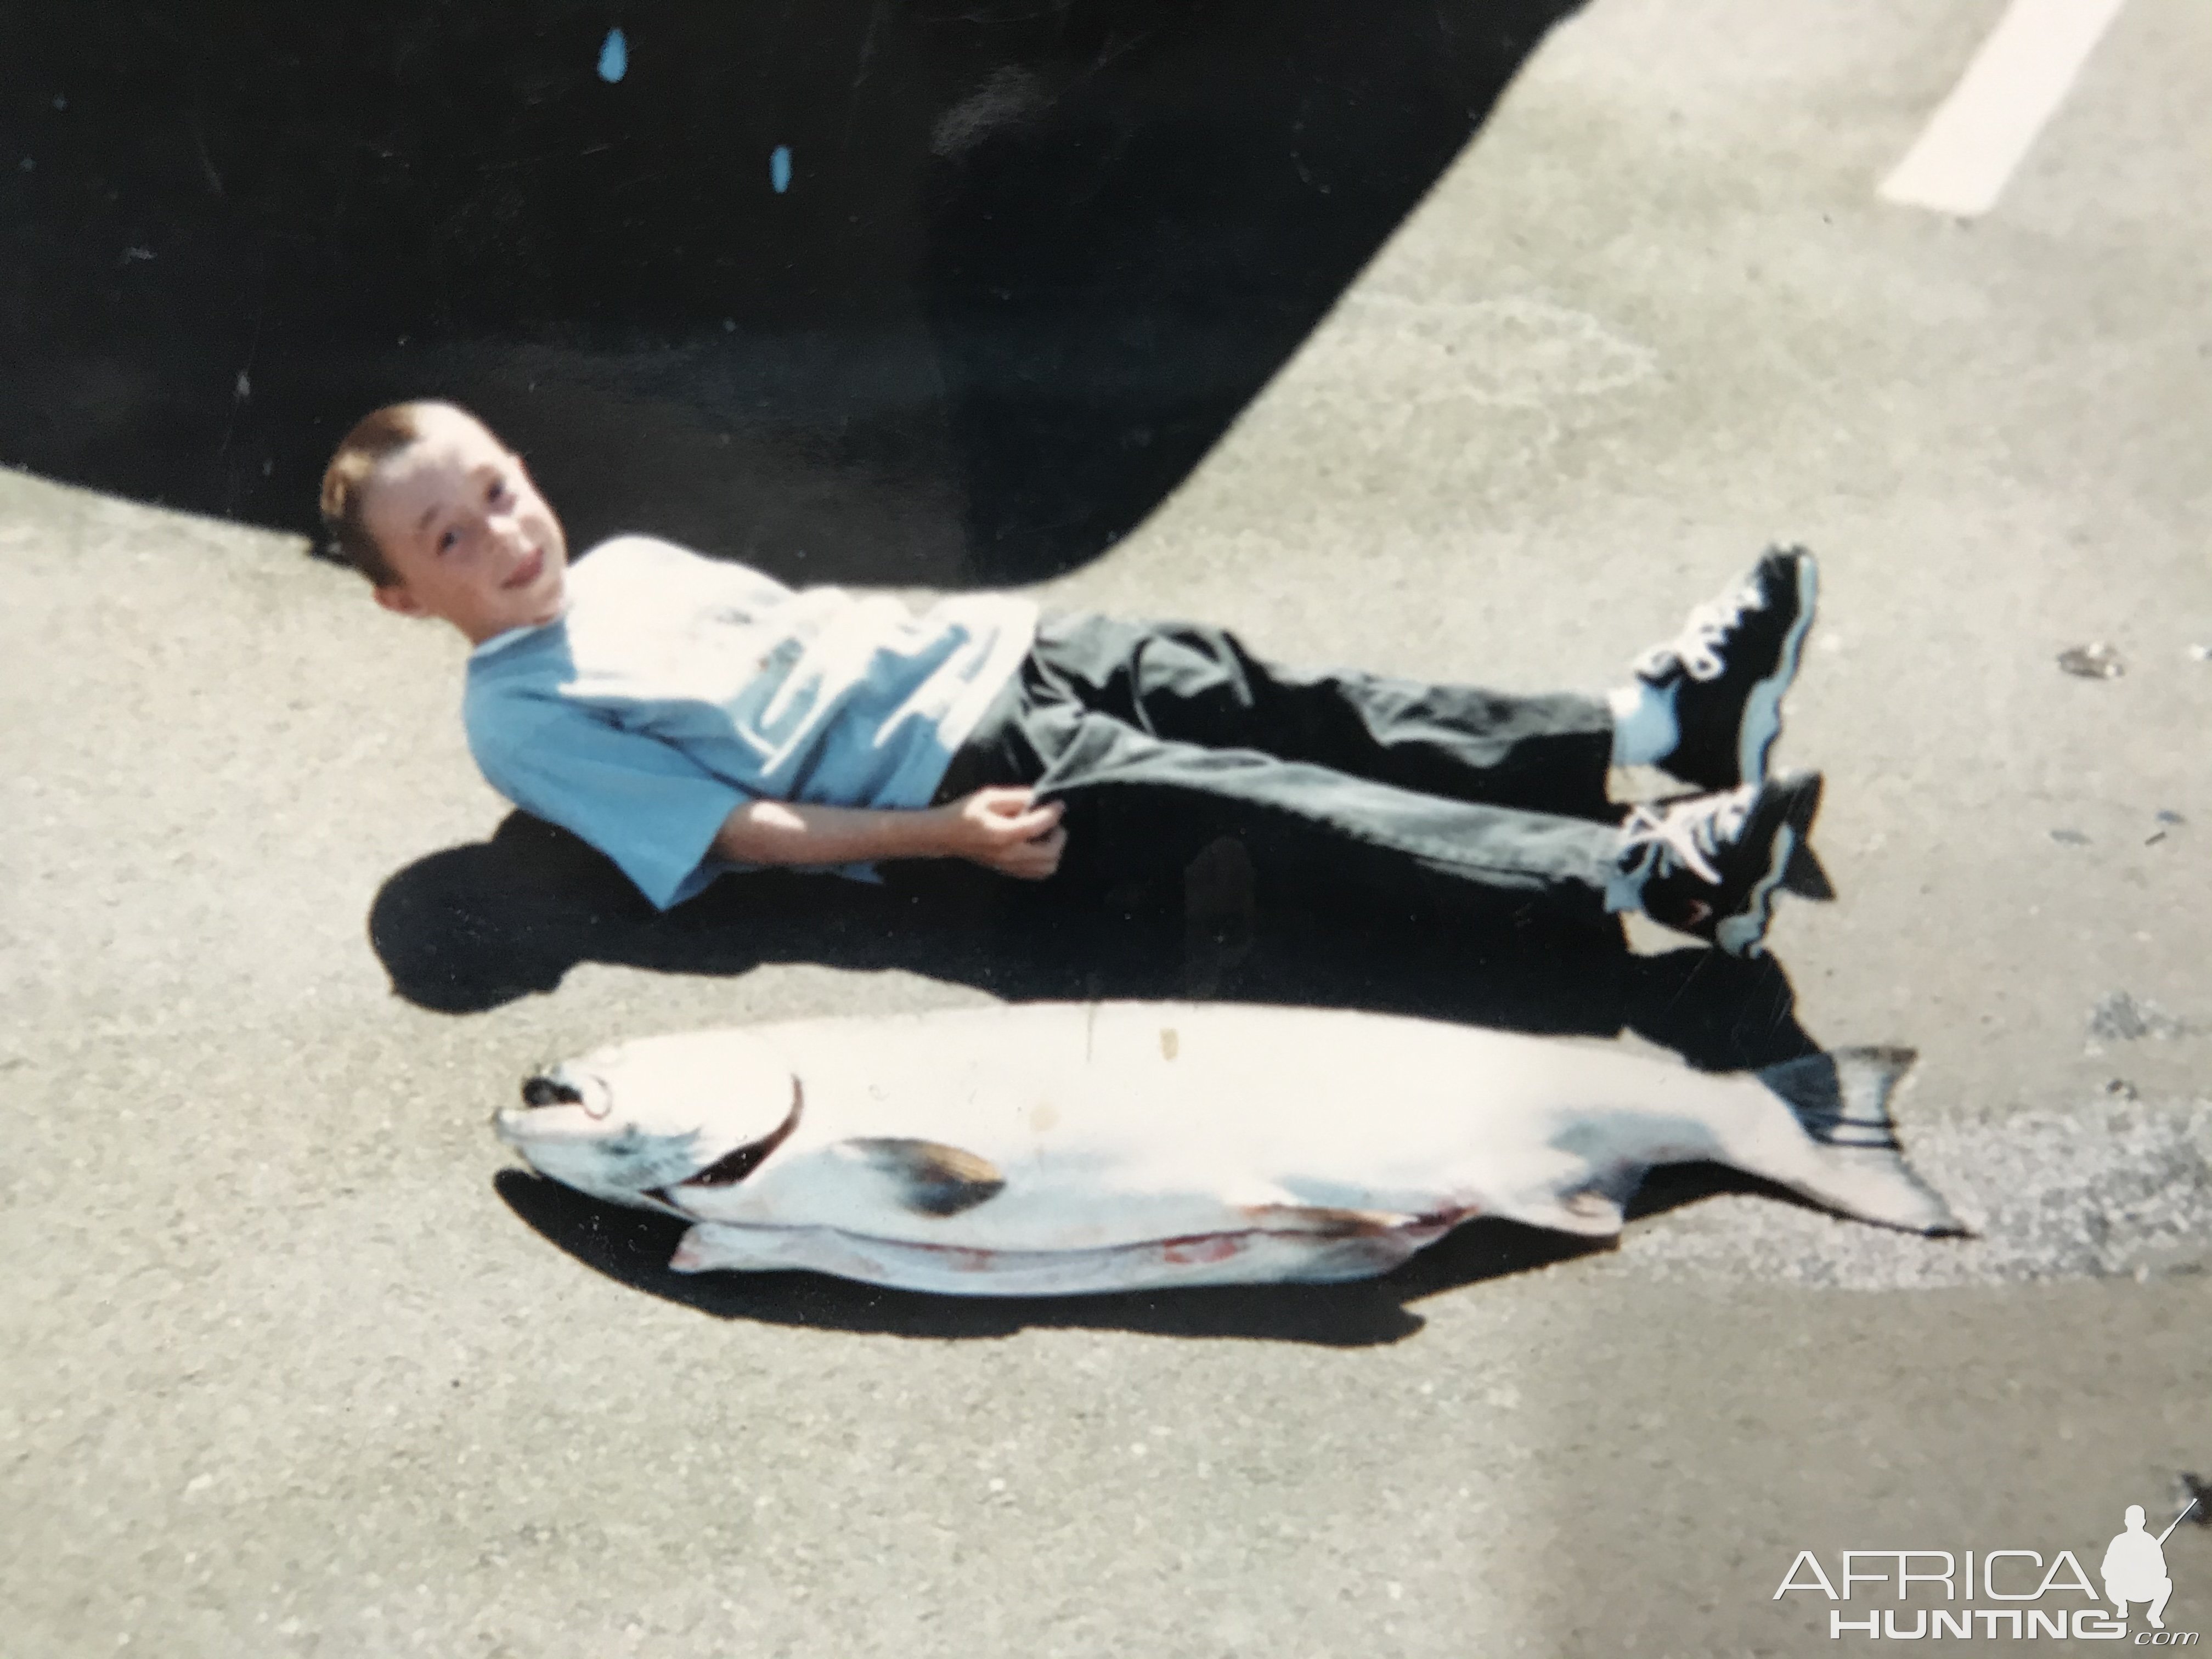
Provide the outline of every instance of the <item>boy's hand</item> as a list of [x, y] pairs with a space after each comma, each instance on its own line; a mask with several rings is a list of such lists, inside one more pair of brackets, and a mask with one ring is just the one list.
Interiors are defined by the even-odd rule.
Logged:
[[1032, 789], [1018, 787], [988, 787], [936, 808], [945, 819], [945, 855], [965, 859], [1018, 879], [1042, 880], [1055, 873], [1066, 842], [1066, 831], [1060, 826], [1064, 807], [1057, 802], [1036, 805]]

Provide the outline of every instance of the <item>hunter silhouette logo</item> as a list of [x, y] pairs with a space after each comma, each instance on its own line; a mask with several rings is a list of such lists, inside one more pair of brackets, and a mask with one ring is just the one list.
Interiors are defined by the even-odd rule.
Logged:
[[2122, 1531], [2112, 1538], [2097, 1565], [2102, 1595], [2073, 1550], [2064, 1548], [2048, 1557], [2036, 1550], [1845, 1550], [1832, 1577], [1813, 1550], [1798, 1551], [1772, 1598], [1807, 1591], [1836, 1603], [1888, 1601], [1891, 1606], [1829, 1609], [1829, 1637], [1838, 1640], [1847, 1633], [1910, 1641], [1927, 1637], [2130, 1641], [2130, 1608], [2142, 1607], [2147, 1627], [2131, 1633], [2133, 1646], [2194, 1646], [2201, 1638], [2196, 1631], [2168, 1632], [2164, 1617], [2174, 1589], [2163, 1548], [2180, 1522], [2196, 1514], [2200, 1522], [2212, 1522], [2212, 1504], [2196, 1480], [2189, 1480], [2190, 1498], [2160, 1534], [2149, 1534], [2142, 1505], [2127, 1506]]
[[2125, 1529], [2111, 1540], [2100, 1569], [2107, 1596], [2121, 1620], [2126, 1620], [2130, 1602], [2148, 1601], [2147, 1621], [2154, 1631], [2165, 1629], [2162, 1615], [2173, 1588], [2164, 1561], [2163, 1545], [2176, 1526], [2197, 1507], [2198, 1500], [2195, 1497], [2154, 1540], [2145, 1530], [2145, 1513], [2141, 1505], [2130, 1505], [2124, 1515]]

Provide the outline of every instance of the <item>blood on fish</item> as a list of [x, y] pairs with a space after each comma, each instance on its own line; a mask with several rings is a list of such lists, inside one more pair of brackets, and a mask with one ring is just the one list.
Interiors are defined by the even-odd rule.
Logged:
[[1227, 1234], [1212, 1234], [1185, 1237], [1164, 1242], [1159, 1248], [1160, 1259], [1168, 1263], [1184, 1265], [1218, 1262], [1233, 1257], [1247, 1247], [1244, 1236]]

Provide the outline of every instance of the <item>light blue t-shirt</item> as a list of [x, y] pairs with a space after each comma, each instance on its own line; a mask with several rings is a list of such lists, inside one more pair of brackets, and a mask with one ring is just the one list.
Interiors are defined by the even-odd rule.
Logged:
[[[570, 572], [568, 608], [556, 622], [502, 634], [477, 646], [470, 659], [463, 711], [471, 749], [489, 785], [524, 811], [568, 829], [611, 859], [659, 909], [694, 895], [732, 865], [707, 857], [714, 835], [735, 807], [753, 798], [847, 807], [911, 809], [928, 805], [957, 750], [1027, 653], [1036, 633], [1036, 606], [1014, 596], [978, 593], [945, 599], [919, 616], [893, 596], [823, 587], [794, 591], [744, 566], [712, 560], [653, 538], [625, 535], [599, 545]], [[871, 866], [842, 872], [872, 879]]]

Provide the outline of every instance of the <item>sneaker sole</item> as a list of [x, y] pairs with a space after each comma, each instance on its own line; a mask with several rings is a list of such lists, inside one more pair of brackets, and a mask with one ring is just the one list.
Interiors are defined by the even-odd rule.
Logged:
[[1763, 783], [1766, 778], [1766, 760], [1781, 732], [1781, 702], [1798, 672], [1803, 644], [1814, 618], [1818, 592], [1817, 566], [1811, 553], [1799, 550], [1797, 585], [1798, 614], [1783, 644], [1774, 672], [1754, 684], [1747, 696], [1739, 738], [1739, 782]]
[[1771, 842], [1768, 869], [1751, 888], [1743, 909], [1722, 920], [1714, 928], [1714, 944], [1726, 954], [1742, 958], [1754, 958], [1766, 955], [1764, 939], [1771, 922], [1775, 896], [1783, 888], [1797, 848], [1808, 840], [1811, 825], [1819, 808], [1824, 784], [1817, 773], [1798, 799], [1789, 806]]

